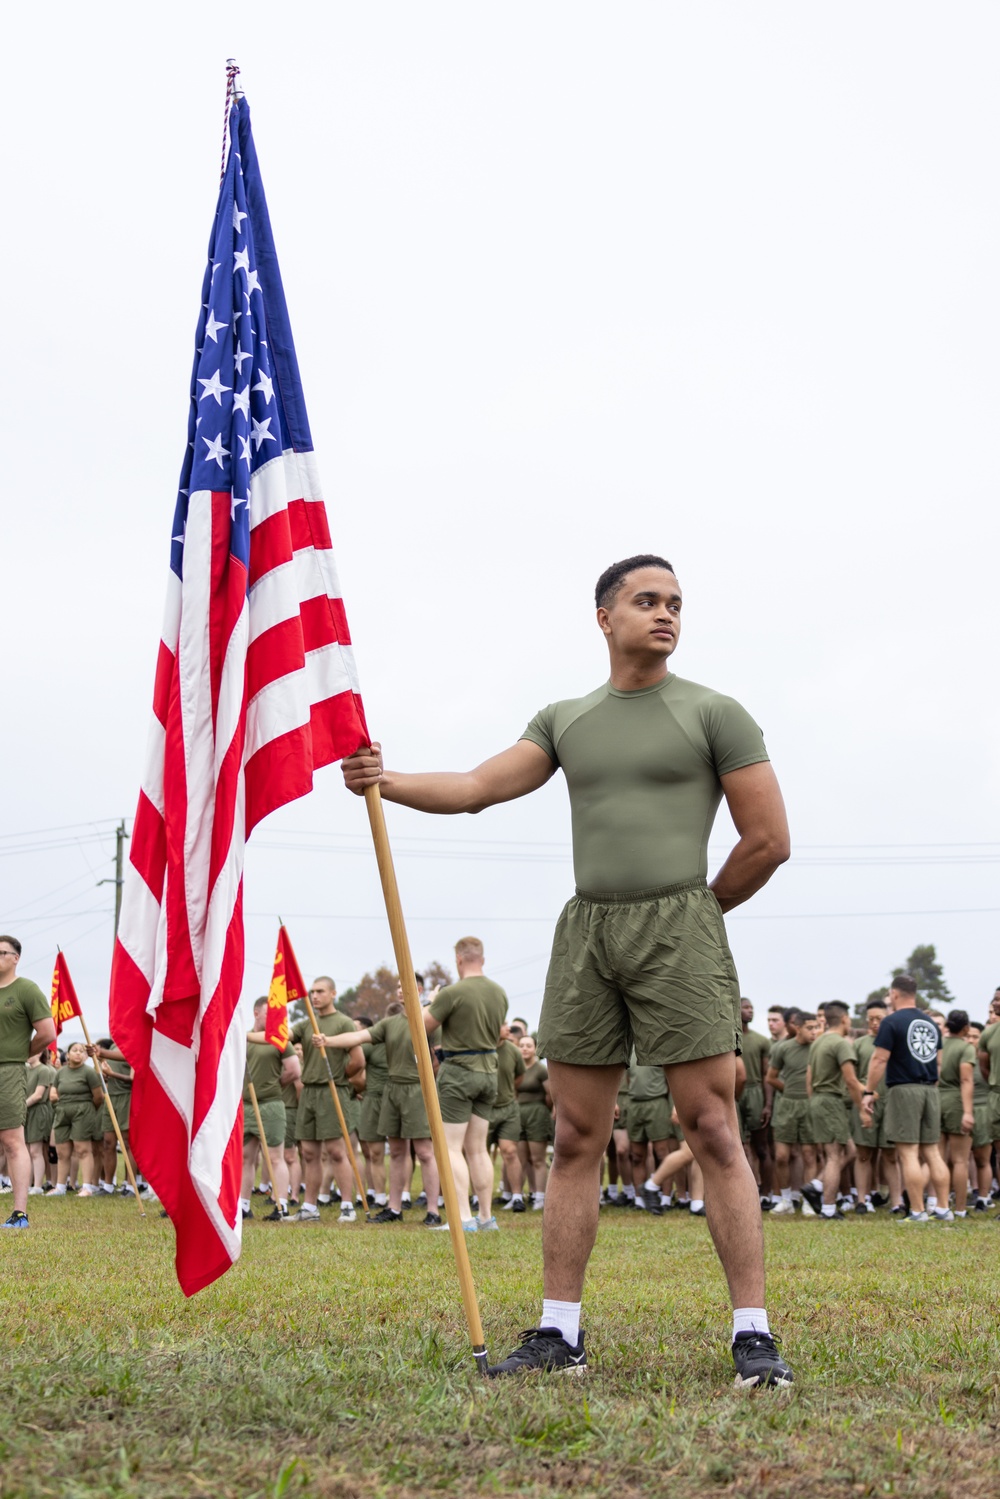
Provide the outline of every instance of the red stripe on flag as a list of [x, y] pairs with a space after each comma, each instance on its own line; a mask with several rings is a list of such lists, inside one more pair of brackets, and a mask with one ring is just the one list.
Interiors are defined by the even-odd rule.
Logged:
[[347, 691], [312, 706], [310, 722], [273, 739], [256, 751], [246, 763], [246, 826], [248, 835], [260, 820], [278, 807], [308, 792], [312, 788], [313, 770], [336, 761], [370, 742], [359, 700], [353, 692]]
[[325, 505], [322, 501], [312, 502], [298, 499], [289, 503], [288, 510], [293, 549], [298, 552], [311, 546], [318, 550], [330, 550], [332, 545]]
[[130, 861], [158, 902], [162, 900], [166, 861], [166, 842], [163, 818], [144, 792], [140, 792], [130, 846]]
[[291, 562], [293, 552], [288, 512], [283, 509], [272, 514], [255, 526], [251, 534], [249, 585], [251, 590], [260, 579], [275, 568]]
[[161, 640], [159, 646], [154, 686], [153, 713], [162, 726], [166, 726], [169, 700], [176, 659], [172, 650]]

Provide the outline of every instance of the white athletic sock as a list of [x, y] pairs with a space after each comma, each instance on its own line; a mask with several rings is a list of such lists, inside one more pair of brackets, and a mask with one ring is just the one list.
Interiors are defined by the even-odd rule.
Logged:
[[245, 1198], [240, 1198], [240, 1204], [242, 1211], [249, 1211], [251, 1205], [249, 1199]]
[[830, 1218], [834, 1217], [837, 1211], [836, 1204], [823, 1204], [821, 1208], [821, 1215]]
[[733, 1312], [733, 1341], [740, 1332], [755, 1332], [769, 1335], [770, 1331], [767, 1314], [764, 1308], [744, 1307], [746, 1308], [735, 1308]]
[[617, 1184], [608, 1187], [607, 1191], [609, 1200], [613, 1201], [617, 1200], [619, 1190]]
[[635, 1197], [635, 1187], [630, 1185], [623, 1188], [623, 1193], [626, 1198], [633, 1201]]
[[326, 1206], [332, 1201], [332, 1194], [327, 1194], [319, 1193], [317, 1199], [317, 1203]]
[[523, 1196], [521, 1192], [516, 1192], [518, 1193], [509, 1194], [505, 1201], [523, 1202]]
[[822, 1191], [823, 1187], [822, 1179], [813, 1178], [810, 1184], [816, 1191]]
[[928, 1210], [933, 1210], [937, 1208], [938, 1200], [935, 1195], [928, 1195], [926, 1198], [926, 1206]]
[[533, 1194], [533, 1204], [535, 1207], [544, 1204], [545, 1194], [544, 1192], [539, 1193], [537, 1192]]
[[66, 1195], [66, 1185], [62, 1184], [55, 1187], [53, 1191], [53, 1195]]
[[785, 1201], [792, 1202], [792, 1191], [790, 1188], [781, 1189], [781, 1199]]
[[693, 1212], [702, 1210], [704, 1207], [704, 1200], [691, 1198], [688, 1210]]
[[303, 1208], [310, 1211], [318, 1211], [318, 1203], [309, 1203], [308, 1201], [304, 1201], [302, 1205]]
[[558, 1300], [544, 1299], [540, 1326], [557, 1328], [566, 1342], [572, 1346], [576, 1346], [579, 1340], [579, 1332], [581, 1303], [571, 1303]]
[[387, 1197], [385, 1193], [376, 1193], [374, 1200], [376, 1206], [383, 1207], [387, 1204]]

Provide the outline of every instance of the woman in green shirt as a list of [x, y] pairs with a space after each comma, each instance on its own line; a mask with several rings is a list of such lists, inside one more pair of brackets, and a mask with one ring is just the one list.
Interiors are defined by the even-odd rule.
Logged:
[[965, 1217], [969, 1182], [969, 1161], [974, 1125], [974, 1071], [976, 1064], [976, 1052], [969, 1040], [969, 1018], [966, 1011], [955, 1009], [946, 1018], [946, 1032], [939, 1063], [939, 1086], [942, 1134], [949, 1145], [955, 1216]]
[[525, 1064], [525, 1072], [515, 1082], [521, 1119], [521, 1139], [518, 1150], [532, 1190], [532, 1205], [535, 1210], [543, 1210], [547, 1176], [546, 1152], [553, 1137], [552, 1103], [549, 1088], [547, 1067], [537, 1058], [536, 1043], [531, 1035], [520, 1037], [519, 1044]]
[[96, 1179], [93, 1140], [99, 1135], [96, 1108], [102, 1101], [102, 1091], [95, 1071], [88, 1063], [84, 1043], [78, 1042], [69, 1047], [65, 1065], [59, 1069], [55, 1083], [58, 1099], [55, 1115], [54, 1130], [58, 1160], [56, 1194], [64, 1194], [75, 1151], [82, 1183], [78, 1191], [80, 1196], [95, 1196]]

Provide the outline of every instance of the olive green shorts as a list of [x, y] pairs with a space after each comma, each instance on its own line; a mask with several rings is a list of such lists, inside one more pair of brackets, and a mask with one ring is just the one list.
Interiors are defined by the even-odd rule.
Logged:
[[360, 1114], [358, 1128], [359, 1139], [367, 1143], [373, 1143], [386, 1138], [385, 1134], [380, 1128], [379, 1121], [382, 1104], [387, 1084], [383, 1083], [381, 1087], [371, 1089], [367, 1087], [360, 1101]]
[[516, 1142], [521, 1138], [521, 1115], [518, 1103], [514, 1101], [507, 1105], [495, 1106], [491, 1112], [489, 1133], [487, 1143], [489, 1147], [499, 1144], [500, 1140]]
[[941, 1140], [941, 1112], [939, 1095], [936, 1087], [924, 1084], [901, 1084], [888, 1089], [886, 1102], [885, 1129], [887, 1138], [893, 1143], [932, 1144]]
[[445, 1123], [467, 1123], [473, 1115], [489, 1121], [496, 1095], [497, 1071], [478, 1071], [447, 1058], [441, 1065], [437, 1077], [437, 1086], [442, 1118]]
[[830, 1093], [813, 1094], [809, 1102], [810, 1107], [809, 1122], [814, 1144], [847, 1144], [851, 1137], [850, 1128], [850, 1109], [848, 1100], [841, 1095]]
[[[119, 1126], [123, 1134], [129, 1131], [131, 1090], [113, 1091], [109, 1089], [109, 1095], [115, 1111]], [[106, 1099], [102, 1104], [99, 1113], [100, 1128], [103, 1134], [114, 1133], [114, 1128]]]
[[773, 1134], [776, 1142], [791, 1145], [810, 1145], [814, 1143], [812, 1135], [809, 1098], [786, 1098], [783, 1093], [775, 1097], [773, 1124]]
[[958, 1136], [962, 1134], [962, 1118], [963, 1110], [960, 1090], [956, 1088], [949, 1088], [939, 1087], [939, 1099], [941, 1115], [941, 1129], [942, 1135], [953, 1135]]
[[[270, 1149], [283, 1148], [284, 1144], [286, 1122], [284, 1102], [280, 1098], [264, 1102], [258, 1101], [265, 1142]], [[259, 1132], [252, 1104], [244, 1103], [244, 1141], [250, 1138], [259, 1139]]]
[[1000, 1089], [990, 1088], [988, 1100], [988, 1119], [992, 1141], [1000, 1141]]
[[54, 1129], [55, 1143], [86, 1142], [92, 1141], [100, 1137], [99, 1117], [97, 1109], [85, 1099], [62, 1100], [55, 1106]]
[[974, 1148], [980, 1148], [992, 1144], [993, 1137], [990, 1123], [988, 1103], [974, 1105], [974, 1126], [972, 1139]]
[[297, 1105], [293, 1107], [285, 1104], [285, 1123], [284, 1150], [294, 1149], [296, 1145], [296, 1133]]
[[673, 1138], [670, 1103], [666, 1095], [646, 1100], [630, 1099], [627, 1129], [631, 1143], [658, 1142]]
[[554, 1138], [554, 1126], [552, 1113], [544, 1103], [531, 1100], [519, 1103], [520, 1127], [519, 1140], [529, 1143], [550, 1143]]
[[595, 895], [580, 891], [568, 902], [557, 923], [546, 982], [538, 1036], [538, 1052], [548, 1059], [578, 1065], [627, 1065], [634, 1044], [638, 1065], [670, 1065], [742, 1050], [739, 986], [720, 907], [702, 879], [624, 895]]
[[379, 1138], [391, 1138], [409, 1140], [430, 1138], [430, 1131], [420, 1082], [398, 1082], [390, 1079], [384, 1091], [379, 1118]]
[[860, 1111], [857, 1105], [852, 1104], [850, 1112], [851, 1128], [851, 1137], [857, 1146], [873, 1150], [888, 1146], [889, 1141], [881, 1136], [884, 1126], [884, 1095], [877, 1094], [874, 1101], [871, 1127], [862, 1126]]
[[26, 1118], [24, 1127], [26, 1143], [43, 1143], [48, 1141], [52, 1132], [54, 1117], [54, 1107], [51, 1103], [42, 1101], [26, 1111]]
[[614, 1121], [613, 1126], [614, 1130], [627, 1130], [628, 1113], [630, 1102], [630, 1096], [626, 1093], [620, 1093], [616, 1100], [619, 1112], [617, 1117]]
[[[318, 1141], [340, 1139], [343, 1135], [336, 1109], [327, 1083], [304, 1085], [300, 1094], [296, 1117], [296, 1141]], [[351, 1097], [349, 1087], [338, 1087], [338, 1097], [350, 1130], [351, 1113], [350, 1109]]]
[[0, 1129], [14, 1129], [24, 1125], [26, 1114], [25, 1102], [27, 1095], [27, 1075], [24, 1063], [0, 1063]]
[[751, 1134], [762, 1128], [762, 1118], [765, 1102], [764, 1088], [761, 1084], [747, 1083], [738, 1101], [738, 1110], [743, 1138], [748, 1139]]

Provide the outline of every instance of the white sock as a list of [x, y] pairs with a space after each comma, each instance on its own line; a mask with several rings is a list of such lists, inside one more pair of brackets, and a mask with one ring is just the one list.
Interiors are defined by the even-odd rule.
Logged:
[[331, 1202], [331, 1194], [327, 1194], [319, 1193], [317, 1199], [318, 1204], [327, 1205]]
[[608, 1198], [612, 1201], [617, 1200], [618, 1194], [618, 1186], [616, 1184], [608, 1187]]
[[735, 1308], [733, 1312], [733, 1341], [740, 1332], [770, 1333], [767, 1314], [764, 1308], [744, 1307], [746, 1308]]
[[387, 1197], [385, 1193], [375, 1193], [375, 1202], [376, 1206], [384, 1207], [387, 1202]]
[[581, 1303], [571, 1303], [558, 1300], [544, 1299], [540, 1326], [557, 1328], [566, 1342], [575, 1347], [579, 1341], [579, 1332]]
[[791, 1188], [781, 1189], [781, 1199], [790, 1202], [792, 1201], [792, 1192]]
[[249, 1211], [251, 1205], [249, 1199], [241, 1198], [240, 1203], [241, 1209], [244, 1211]]
[[935, 1195], [928, 1195], [926, 1198], [926, 1206], [928, 1210], [933, 1210], [937, 1208], [938, 1200]]
[[623, 1195], [630, 1200], [634, 1200], [635, 1196], [635, 1187], [630, 1185], [623, 1188]]
[[312, 1211], [318, 1211], [318, 1207], [317, 1203], [309, 1203], [308, 1201], [304, 1201], [302, 1205], [305, 1210]]
[[836, 1212], [836, 1204], [823, 1204], [821, 1208], [821, 1216], [833, 1218]]
[[523, 1202], [523, 1196], [521, 1192], [518, 1192], [508, 1196], [505, 1200], [516, 1202]]
[[689, 1211], [699, 1211], [704, 1208], [704, 1200], [691, 1198], [689, 1206]]
[[533, 1202], [536, 1206], [544, 1203], [545, 1196], [545, 1192], [538, 1193], [536, 1192], [533, 1197]]
[[648, 1177], [644, 1183], [644, 1190], [651, 1191], [657, 1191], [659, 1190], [655, 1182], [652, 1177]]

